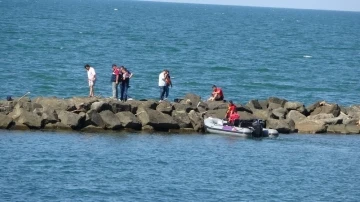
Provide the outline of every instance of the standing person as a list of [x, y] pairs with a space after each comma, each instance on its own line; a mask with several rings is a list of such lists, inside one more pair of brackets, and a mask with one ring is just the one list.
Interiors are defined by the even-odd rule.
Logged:
[[171, 85], [172, 88], [172, 83], [170, 74], [168, 70], [166, 70], [165, 75], [165, 81], [167, 88], [166, 86], [165, 93], [165, 98], [163, 99], [167, 100], [169, 93], [169, 89]]
[[166, 70], [163, 70], [159, 75], [159, 79], [158, 83], [160, 91], [160, 101], [161, 103], [164, 99], [165, 92], [167, 91], [168, 86], [166, 84]]
[[224, 97], [222, 89], [218, 87], [215, 85], [213, 85], [212, 88], [213, 89], [211, 97], [207, 100], [212, 101], [220, 101], [224, 100]]
[[90, 89], [89, 93], [89, 97], [93, 97], [94, 95], [94, 87], [96, 79], [96, 74], [95, 69], [88, 64], [87, 63], [84, 67], [87, 71], [88, 79], [89, 89]]
[[128, 95], [129, 80], [131, 75], [126, 68], [122, 66], [121, 69], [121, 76], [122, 74], [121, 83], [121, 95], [120, 100], [123, 101], [127, 101], [128, 96], [127, 93]]
[[112, 97], [113, 99], [117, 99], [118, 97], [118, 92], [119, 76], [119, 70], [116, 64], [113, 64], [112, 67], [112, 73], [111, 77], [112, 87]]

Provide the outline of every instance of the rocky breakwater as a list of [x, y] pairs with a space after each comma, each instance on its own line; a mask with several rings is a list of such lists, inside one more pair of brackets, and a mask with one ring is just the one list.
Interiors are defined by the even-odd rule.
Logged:
[[[145, 100], [133, 100], [125, 102], [103, 98], [92, 98], [76, 97], [68, 99], [62, 99], [54, 97], [40, 97], [32, 99], [26, 98], [10, 101], [0, 101], [0, 129], [6, 129], [23, 130], [27, 129], [48, 130], [74, 130], [85, 131], [122, 130], [126, 129], [135, 130], [182, 132], [204, 132], [203, 119], [209, 116], [223, 118], [227, 109], [228, 103], [224, 102], [202, 101], [199, 95], [188, 94], [176, 102]], [[360, 117], [360, 106], [342, 107], [336, 104], [331, 104], [321, 101], [306, 107], [301, 102], [291, 102], [281, 98], [271, 97], [266, 100], [251, 100], [245, 105], [237, 104], [238, 112], [242, 119], [251, 119], [258, 118], [264, 120], [268, 128], [276, 129], [281, 133], [326, 133], [359, 134], [360, 128], [357, 124]]]

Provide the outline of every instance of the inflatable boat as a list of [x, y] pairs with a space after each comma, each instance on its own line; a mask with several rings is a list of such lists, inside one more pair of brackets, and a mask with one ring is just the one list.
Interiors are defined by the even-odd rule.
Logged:
[[227, 121], [217, 118], [209, 117], [204, 120], [205, 127], [207, 132], [217, 134], [245, 137], [277, 137], [279, 134], [277, 130], [264, 128], [265, 126], [264, 122], [263, 121], [258, 119], [246, 120], [240, 120], [237, 122], [235, 122], [234, 126], [228, 125], [227, 126]]

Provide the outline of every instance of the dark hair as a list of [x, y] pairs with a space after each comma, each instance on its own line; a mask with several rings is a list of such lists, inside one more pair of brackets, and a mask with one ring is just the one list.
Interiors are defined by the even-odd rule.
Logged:
[[116, 67], [117, 65], [116, 64], [112, 64], [112, 67]]
[[90, 66], [91, 65], [87, 64], [83, 67], [85, 68], [90, 67]]
[[216, 85], [213, 85], [212, 88], [216, 88]]

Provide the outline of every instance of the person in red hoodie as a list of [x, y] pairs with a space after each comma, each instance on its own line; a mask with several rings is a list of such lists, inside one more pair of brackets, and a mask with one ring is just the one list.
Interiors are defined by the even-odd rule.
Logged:
[[208, 100], [211, 101], [220, 101], [224, 100], [224, 97], [222, 89], [218, 87], [215, 85], [213, 85], [212, 88], [213, 90], [211, 96]]

